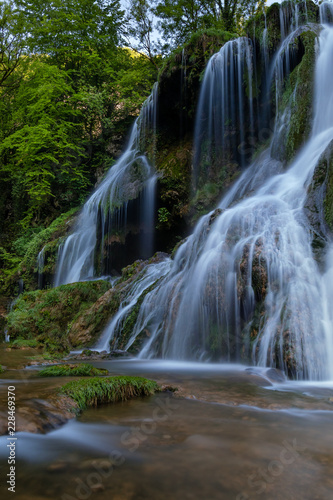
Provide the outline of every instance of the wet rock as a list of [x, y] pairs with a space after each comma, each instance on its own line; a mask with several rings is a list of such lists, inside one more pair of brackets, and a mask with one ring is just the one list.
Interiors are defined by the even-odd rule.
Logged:
[[270, 381], [275, 382], [284, 382], [286, 381], [286, 377], [284, 373], [280, 370], [273, 368], [269, 368], [265, 373], [265, 375]]
[[96, 483], [98, 484], [91, 485], [90, 488], [93, 493], [96, 492], [101, 492], [105, 490], [105, 488], [102, 483]]

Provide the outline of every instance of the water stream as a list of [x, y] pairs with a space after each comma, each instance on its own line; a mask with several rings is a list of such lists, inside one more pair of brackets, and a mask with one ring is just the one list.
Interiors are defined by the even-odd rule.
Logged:
[[[140, 200], [134, 211], [138, 213], [137, 222], [142, 232], [142, 236], [138, 251], [138, 257], [147, 258], [153, 254], [155, 189], [157, 177], [152, 164], [155, 147], [157, 88], [156, 83], [151, 95], [144, 104], [139, 116], [133, 126], [127, 147], [119, 159], [110, 169], [105, 178], [85, 204], [80, 215], [73, 233], [68, 237], [60, 248], [54, 286], [85, 280], [105, 274], [110, 274], [110, 261], [112, 257], [109, 249], [113, 234], [117, 237], [117, 233], [126, 230], [129, 203], [133, 200]], [[146, 153], [150, 149], [149, 159]]]
[[[248, 369], [244, 366], [198, 363], [180, 363], [165, 361], [113, 360], [96, 362], [97, 366], [108, 368], [112, 374], [142, 375], [180, 387], [184, 399], [165, 394], [87, 410], [77, 419], [42, 436], [25, 432], [17, 433], [16, 491], [15, 496], [18, 500], [79, 499], [93, 498], [123, 500], [213, 499], [236, 500], [264, 499], [323, 500], [330, 498], [333, 485], [331, 473], [333, 440], [331, 431], [333, 420], [330, 401], [333, 393], [333, 384], [273, 382], [267, 376], [267, 370]], [[69, 379], [35, 379], [32, 370], [28, 379], [16, 380], [12, 371], [10, 381], [0, 377], [0, 400], [5, 399], [8, 383], [17, 386], [17, 408], [24, 410], [26, 397], [30, 402], [42, 390], [51, 392]], [[7, 470], [7, 435], [0, 438], [0, 466], [3, 471]]]
[[[271, 158], [269, 150], [259, 156], [222, 200], [217, 209], [200, 220], [194, 232], [178, 250], [170, 270], [155, 289], [144, 297], [131, 342], [145, 330], [149, 332], [149, 338], [139, 355], [143, 358], [187, 359], [236, 361], [242, 359], [257, 365], [279, 367], [293, 378], [314, 380], [333, 378], [333, 358], [332, 321], [328, 309], [331, 291], [313, 256], [311, 229], [303, 210], [312, 176], [320, 158], [333, 139], [333, 28], [326, 24], [319, 37], [319, 53], [316, 65], [313, 129], [311, 136], [287, 171], [283, 171], [280, 164]], [[237, 47], [237, 51], [246, 54], [247, 42], [240, 38], [213, 57], [207, 69], [218, 67], [219, 78], [214, 72], [214, 88], [221, 77], [221, 89], [228, 79], [221, 69], [225, 61], [229, 61], [229, 51]], [[199, 123], [202, 109], [211, 106], [207, 94], [204, 80], [202, 97], [198, 107]], [[215, 137], [215, 119], [220, 134], [220, 123], [215, 117], [210, 120], [209, 136]], [[279, 54], [287, 49], [285, 40], [275, 61], [279, 61]], [[113, 328], [110, 338], [117, 334]], [[331, 12], [323, 7], [322, 12]], [[241, 98], [234, 95], [236, 102]]]

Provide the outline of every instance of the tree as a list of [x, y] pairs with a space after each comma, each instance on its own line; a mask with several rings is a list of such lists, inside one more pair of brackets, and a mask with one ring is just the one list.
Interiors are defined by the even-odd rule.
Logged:
[[11, 2], [0, 2], [0, 87], [11, 87], [16, 86], [19, 80], [17, 73], [14, 79], [14, 75], [20, 63], [24, 45], [22, 35], [19, 31], [19, 18], [15, 14], [15, 8]]
[[44, 63], [37, 59], [29, 65], [29, 70], [16, 93], [12, 106], [12, 131], [2, 141], [0, 147], [0, 165], [1, 177], [11, 183], [13, 187], [13, 195], [26, 202], [27, 211], [20, 216], [26, 215], [28, 220], [39, 214], [41, 209], [51, 201], [53, 194], [52, 184], [60, 178], [70, 180], [74, 183], [79, 181], [81, 185], [86, 183], [84, 168], [81, 161], [84, 151], [77, 140], [81, 133], [80, 127], [77, 122], [80, 112], [73, 107], [70, 96], [73, 92], [66, 80], [66, 73], [53, 66]]
[[89, 76], [94, 84], [93, 77], [96, 71], [96, 67], [106, 62], [115, 53], [119, 41], [124, 12], [120, 8], [120, 0], [69, 0], [65, 2], [61, 0], [17, 0], [17, 4], [25, 20], [25, 29], [29, 36], [27, 40], [30, 52], [47, 55], [51, 58], [52, 63], [63, 69], [72, 71], [80, 76], [83, 72], [85, 79]]
[[149, 94], [156, 77], [156, 69], [146, 56], [119, 47], [123, 31], [123, 13], [119, 0], [71, 0], [64, 2], [57, 0], [17, 0], [15, 6], [1, 3], [3, 33], [4, 75], [9, 66], [10, 71], [3, 80], [5, 86], [0, 87], [0, 217], [22, 220], [26, 223], [37, 223], [43, 218], [65, 211], [82, 202], [90, 189], [111, 163], [110, 150], [118, 153], [131, 121], [138, 113], [143, 101]]
[[155, 7], [152, 7], [154, 14], [159, 18], [158, 25], [163, 34], [165, 40], [169, 42], [169, 46], [174, 47], [183, 44], [189, 37], [192, 33], [201, 29], [215, 28], [235, 32], [239, 31], [239, 24], [256, 11], [256, 9], [261, 8], [267, 0], [166, 0], [153, 0]]
[[127, 28], [125, 33], [125, 37], [127, 45], [139, 53], [142, 52], [147, 55], [152, 64], [158, 69], [156, 54], [158, 49], [156, 44], [152, 41], [152, 37], [154, 29], [154, 16], [150, 4], [148, 0], [129, 0], [128, 4], [129, 4], [128, 12], [126, 20]]

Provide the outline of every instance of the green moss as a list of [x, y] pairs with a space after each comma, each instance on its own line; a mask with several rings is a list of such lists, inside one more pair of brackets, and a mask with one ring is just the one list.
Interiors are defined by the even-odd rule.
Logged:
[[320, 161], [319, 168], [322, 172], [323, 168], [325, 170], [326, 186], [324, 202], [324, 214], [325, 220], [331, 231], [333, 231], [333, 145], [332, 143], [323, 156]]
[[312, 109], [314, 85], [314, 72], [316, 57], [316, 44], [317, 34], [310, 30], [302, 33], [295, 41], [304, 51], [304, 55], [301, 61], [291, 74], [290, 74], [283, 97], [282, 102], [283, 108], [290, 106], [290, 120], [288, 126], [288, 131], [286, 141], [285, 160], [290, 161], [296, 154], [299, 149], [304, 143], [308, 137], [311, 131], [312, 119]]
[[96, 378], [85, 380], [80, 380], [71, 382], [63, 386], [60, 393], [72, 398], [78, 405], [81, 410], [91, 406], [95, 406], [107, 403], [114, 403], [120, 401], [125, 401], [131, 398], [136, 397], [153, 395], [160, 388], [156, 382], [140, 377], [118, 376], [116, 377], [100, 378]]
[[[267, 41], [268, 45], [268, 50], [272, 53], [275, 51], [279, 44], [281, 39], [280, 22], [280, 5], [277, 3], [273, 3], [270, 7], [266, 8]], [[263, 35], [265, 27], [265, 17], [264, 13], [261, 9], [256, 15], [250, 18], [246, 25], [245, 30], [247, 35], [251, 38], [258, 41], [261, 46], [263, 43]]]
[[8, 344], [8, 346], [15, 349], [15, 348], [19, 349], [24, 348], [38, 348], [40, 345], [36, 339], [30, 339], [18, 338]]
[[44, 248], [45, 263], [43, 272], [53, 276], [55, 269], [55, 264], [59, 246], [69, 229], [74, 217], [78, 213], [78, 208], [75, 208], [57, 218], [46, 228], [40, 227], [28, 229], [12, 242], [10, 252], [0, 247], [0, 263], [2, 263], [2, 269], [0, 272], [0, 293], [13, 295], [17, 294], [15, 287], [20, 278], [24, 280], [24, 285], [26, 290], [33, 290], [37, 288], [37, 269], [36, 265], [39, 252]]
[[48, 377], [71, 376], [92, 376], [107, 375], [109, 372], [105, 369], [99, 369], [94, 367], [90, 364], [79, 364], [77, 365], [61, 365], [51, 366], [39, 371], [38, 376], [41, 377]]
[[54, 289], [23, 293], [7, 317], [7, 329], [11, 339], [23, 338], [24, 339], [32, 339], [43, 345], [45, 350], [52, 354], [60, 352], [67, 352], [71, 346], [68, 339], [68, 332], [72, 322], [74, 321], [111, 287], [110, 283], [105, 281], [93, 281], [63, 285]]

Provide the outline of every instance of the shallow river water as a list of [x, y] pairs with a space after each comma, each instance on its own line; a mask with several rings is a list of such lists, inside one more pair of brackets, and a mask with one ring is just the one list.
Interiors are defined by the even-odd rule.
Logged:
[[[132, 500], [207, 499], [245, 500], [249, 499], [290, 500], [322, 500], [333, 498], [333, 382], [313, 383], [269, 382], [266, 370], [255, 370], [233, 365], [208, 365], [189, 363], [170, 363], [162, 361], [118, 360], [95, 362], [95, 366], [106, 367], [113, 374], [128, 374], [143, 375], [179, 387], [180, 397], [167, 393], [87, 410], [80, 417], [45, 435], [17, 433], [16, 500], [62, 499]], [[23, 391], [26, 399], [39, 388], [64, 383], [58, 379], [34, 381], [35, 370], [30, 369], [27, 383], [17, 377], [17, 392]], [[1, 498], [13, 497], [4, 486], [4, 478], [8, 471], [6, 443], [8, 437], [3, 435], [0, 439], [1, 481]], [[3, 373], [0, 388], [2, 397], [9, 383]], [[15, 372], [10, 371], [11, 383]]]

